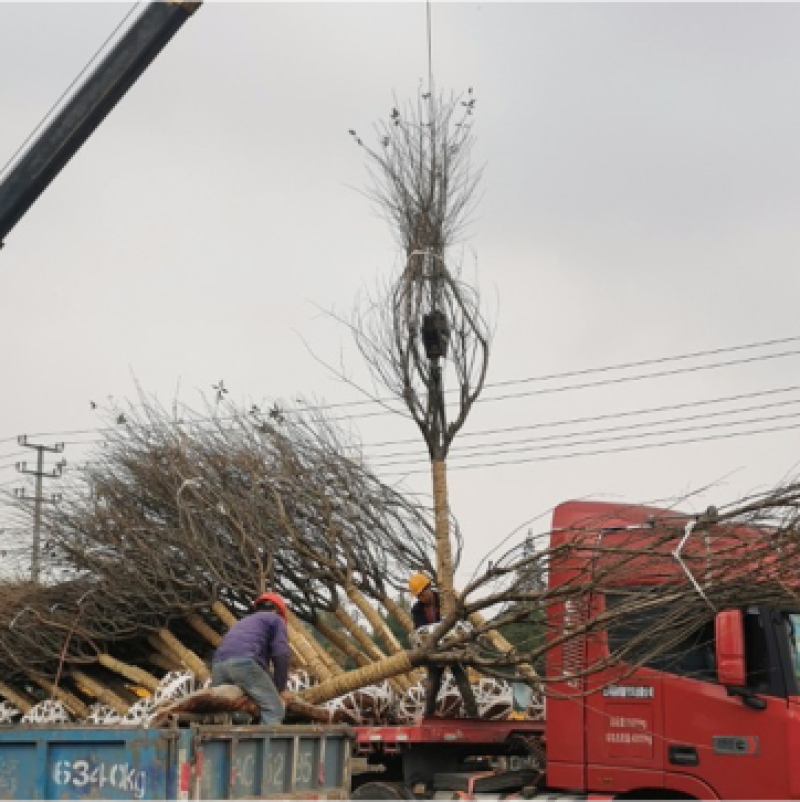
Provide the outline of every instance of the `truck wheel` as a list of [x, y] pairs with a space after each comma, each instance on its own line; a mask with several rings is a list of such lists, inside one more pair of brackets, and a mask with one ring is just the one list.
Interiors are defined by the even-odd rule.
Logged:
[[361, 785], [352, 793], [350, 798], [355, 800], [360, 799], [373, 800], [396, 799], [411, 799], [402, 783], [374, 782], [368, 782]]

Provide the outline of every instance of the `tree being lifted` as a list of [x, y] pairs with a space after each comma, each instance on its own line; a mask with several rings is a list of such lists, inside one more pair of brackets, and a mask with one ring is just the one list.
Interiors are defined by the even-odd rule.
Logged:
[[[352, 130], [351, 134], [367, 156], [371, 182], [368, 194], [388, 221], [404, 254], [404, 265], [396, 279], [385, 290], [380, 298], [371, 299], [366, 308], [357, 311], [353, 327], [359, 348], [377, 378], [406, 405], [423, 436], [431, 460], [436, 530], [437, 577], [443, 616], [450, 616], [456, 609], [446, 465], [447, 452], [483, 388], [489, 357], [489, 329], [481, 314], [477, 292], [460, 278], [460, 269], [452, 267], [450, 251], [467, 224], [482, 172], [472, 164], [474, 98], [471, 87], [466, 97], [422, 94], [416, 102], [392, 110], [389, 119], [375, 126], [379, 145], [371, 148]], [[445, 393], [445, 366], [448, 362], [456, 385]]]

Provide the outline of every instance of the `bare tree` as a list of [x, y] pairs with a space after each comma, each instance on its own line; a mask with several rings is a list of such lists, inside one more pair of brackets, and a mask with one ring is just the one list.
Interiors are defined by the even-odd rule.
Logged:
[[[82, 603], [83, 612], [61, 658], [65, 631], [75, 619], [74, 610], [63, 602], [53, 610], [45, 591], [35, 605], [26, 584], [8, 586], [6, 611], [15, 628], [0, 639], [0, 656], [8, 642], [8, 664], [42, 664], [52, 675], [60, 659], [71, 665], [107, 651], [126, 653], [125, 642], [170, 639], [169, 626], [197, 628], [198, 616], [208, 616], [212, 626], [226, 625], [226, 614], [244, 612], [253, 598], [268, 588], [282, 593], [301, 622], [292, 623], [297, 639], [304, 639], [303, 626], [317, 626], [323, 636], [327, 617], [343, 628], [338, 640], [351, 656], [366, 644], [374, 660], [403, 649], [385, 626], [385, 617], [397, 612], [394, 595], [403, 588], [409, 571], [430, 571], [435, 531], [425, 512], [368, 473], [357, 448], [337, 428], [307, 405], [274, 416], [236, 409], [231, 403], [195, 414], [185, 409], [179, 417], [143, 395], [138, 406], [112, 411], [104, 445], [83, 470], [83, 481], [65, 489], [63, 502], [48, 512], [48, 573], [64, 576], [66, 599], [93, 590]], [[164, 655], [149, 648], [143, 656], [148, 672], [164, 665]], [[305, 657], [314, 662], [319, 658], [311, 635]], [[372, 647], [363, 620], [387, 651]], [[330, 673], [322, 658], [320, 674]]]
[[[436, 528], [437, 575], [444, 615], [451, 615], [456, 605], [454, 587], [446, 461], [448, 451], [484, 386], [489, 357], [490, 331], [481, 313], [478, 293], [463, 279], [459, 268], [452, 265], [450, 251], [467, 224], [482, 172], [472, 164], [474, 98], [470, 89], [466, 97], [424, 94], [375, 126], [379, 145], [371, 148], [354, 132], [350, 132], [365, 153], [372, 183], [367, 193], [387, 219], [404, 253], [404, 267], [380, 296], [356, 312], [353, 328], [358, 346], [377, 379], [403, 402], [423, 435], [431, 462]], [[445, 374], [451, 376], [455, 386], [445, 391]]]

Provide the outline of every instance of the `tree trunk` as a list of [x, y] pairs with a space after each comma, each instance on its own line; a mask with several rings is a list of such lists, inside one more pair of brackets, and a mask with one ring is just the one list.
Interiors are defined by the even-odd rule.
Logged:
[[414, 630], [413, 620], [409, 612], [402, 608], [397, 602], [387, 595], [381, 597], [381, 602], [389, 613], [400, 625], [408, 635]]
[[440, 596], [441, 615], [444, 619], [453, 614], [455, 610], [454, 575], [450, 534], [449, 500], [448, 496], [446, 462], [442, 459], [432, 460], [432, 470], [435, 522], [436, 555], [437, 559], [437, 585]]
[[150, 655], [149, 660], [154, 665], [162, 668], [167, 671], [181, 671], [185, 670], [189, 667], [174, 650], [168, 646], [168, 644], [156, 634], [151, 634], [146, 637], [148, 641], [156, 650], [156, 654]]
[[395, 654], [404, 650], [391, 631], [383, 619], [377, 611], [357, 588], [351, 585], [344, 588], [348, 597], [356, 606], [369, 622], [375, 634], [384, 644], [390, 654]]
[[162, 643], [159, 647], [165, 650], [148, 655], [147, 660], [154, 666], [161, 669], [166, 672], [180, 671], [185, 669], [176, 656], [171, 651], [166, 649]]
[[306, 663], [302, 656], [295, 645], [290, 641], [289, 646], [291, 654], [291, 666], [295, 668], [306, 668]]
[[317, 619], [314, 624], [315, 628], [346, 656], [351, 658], [361, 667], [368, 665], [371, 661], [357, 646], [344, 635], [338, 631], [321, 619]]
[[[492, 644], [501, 652], [506, 653], [513, 651], [514, 647], [502, 634], [495, 630], [490, 630], [486, 632], [486, 636]], [[527, 663], [521, 663], [517, 667], [520, 673], [527, 679], [536, 682], [540, 681], [539, 675], [531, 665]], [[486, 625], [486, 621], [481, 614], [476, 612], [471, 614], [469, 617], [470, 622], [477, 627], [481, 627]]]
[[335, 616], [368, 656], [373, 660], [384, 660], [386, 656], [367, 634], [352, 618], [342, 607], [338, 607], [334, 613]]
[[289, 629], [289, 634], [290, 644], [295, 647], [302, 657], [308, 670], [312, 673], [321, 681], [325, 681], [333, 677], [334, 675], [315, 651], [312, 645], [305, 637], [303, 632], [292, 626]]
[[315, 653], [327, 668], [332, 677], [343, 672], [342, 668], [336, 661], [319, 642], [304, 624], [304, 623], [296, 614], [289, 610], [288, 615], [290, 626], [299, 632], [307, 641]]
[[153, 693], [157, 688], [159, 683], [158, 679], [148, 672], [138, 667], [127, 664], [107, 654], [101, 654], [96, 658], [99, 664], [123, 677], [128, 680], [142, 686]]
[[192, 671], [198, 680], [203, 681], [210, 679], [210, 673], [206, 665], [195, 652], [184, 645], [168, 628], [165, 627], [158, 631], [158, 636], [167, 646], [171, 651], [175, 653], [183, 664]]
[[234, 614], [227, 608], [223, 602], [217, 600], [211, 605], [211, 610], [229, 630], [238, 620]]
[[111, 707], [121, 715], [125, 715], [130, 707], [128, 703], [115, 693], [100, 682], [81, 671], [77, 670], [73, 670], [71, 674], [71, 679], [78, 685], [79, 689], [88, 696], [92, 696], [100, 702]]
[[23, 714], [27, 713], [33, 706], [36, 703], [25, 694], [11, 688], [0, 681], [0, 697], [4, 698], [16, 707]]
[[32, 680], [38, 684], [53, 697], [59, 700], [75, 715], [80, 718], [85, 718], [88, 714], [88, 706], [85, 704], [73, 694], [60, 687], [56, 687], [53, 682], [34, 672], [28, 672]]
[[215, 648], [219, 646], [222, 640], [222, 636], [213, 629], [199, 614], [193, 613], [186, 617], [187, 623], [211, 645]]
[[[372, 661], [379, 662], [385, 660], [386, 656], [367, 634], [352, 618], [341, 606], [335, 610], [334, 614], [343, 626], [357, 642], [367, 654]], [[392, 679], [392, 683], [397, 690], [401, 692], [410, 687], [410, 682], [404, 678], [400, 677], [396, 677]]]
[[319, 685], [306, 689], [299, 694], [300, 698], [311, 704], [318, 705], [349, 692], [405, 674], [424, 661], [424, 653], [419, 650], [402, 652], [372, 663], [368, 666], [348, 672]]

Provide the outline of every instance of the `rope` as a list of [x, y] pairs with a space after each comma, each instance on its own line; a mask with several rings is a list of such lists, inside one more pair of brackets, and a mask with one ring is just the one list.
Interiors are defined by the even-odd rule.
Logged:
[[431, 4], [430, 0], [427, 0], [426, 4], [427, 18], [427, 34], [428, 56], [428, 70], [429, 84], [428, 88], [429, 92], [429, 104], [432, 109], [434, 91], [432, 65], [432, 33], [431, 10]]

